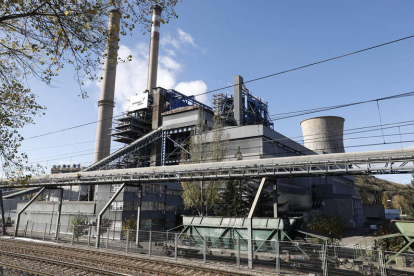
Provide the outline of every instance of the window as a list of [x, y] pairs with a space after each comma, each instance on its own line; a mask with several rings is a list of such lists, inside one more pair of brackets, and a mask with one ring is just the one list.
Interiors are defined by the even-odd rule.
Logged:
[[165, 203], [163, 202], [144, 201], [143, 201], [142, 203], [141, 210], [146, 211], [157, 211], [164, 210], [165, 208]]
[[165, 210], [168, 211], [176, 211], [177, 210], [177, 206], [171, 205], [167, 205], [166, 207], [165, 205]]
[[165, 185], [160, 185], [144, 184], [143, 186], [142, 184], [142, 189], [143, 193], [148, 193], [163, 194], [165, 193], [166, 187]]
[[111, 192], [117, 192], [120, 188], [122, 184], [111, 184], [110, 191]]
[[121, 202], [113, 202], [110, 206], [109, 210], [112, 211], [122, 211], [123, 209], [124, 202], [120, 201]]
[[179, 195], [181, 196], [183, 192], [182, 190], [172, 190], [168, 189], [166, 192], [168, 193], [166, 194], [175, 195]]
[[157, 219], [144, 219], [142, 220], [141, 221], [141, 225], [140, 227], [144, 229], [163, 229], [164, 221], [165, 220]]

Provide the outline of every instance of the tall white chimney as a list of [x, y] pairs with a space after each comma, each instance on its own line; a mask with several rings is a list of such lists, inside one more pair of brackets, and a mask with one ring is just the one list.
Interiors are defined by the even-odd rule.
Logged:
[[150, 44], [149, 61], [148, 75], [147, 84], [147, 89], [151, 94], [154, 88], [156, 88], [157, 84], [157, 77], [158, 57], [159, 53], [160, 31], [160, 23], [162, 8], [156, 4], [153, 9], [152, 21], [151, 36]]
[[115, 85], [118, 49], [120, 22], [121, 13], [117, 10], [110, 11], [108, 29], [108, 35], [103, 77], [101, 89], [101, 96], [98, 102], [99, 111], [96, 138], [94, 162], [96, 162], [106, 157], [110, 154], [110, 148], [111, 144], [110, 131], [112, 124], [114, 101]]

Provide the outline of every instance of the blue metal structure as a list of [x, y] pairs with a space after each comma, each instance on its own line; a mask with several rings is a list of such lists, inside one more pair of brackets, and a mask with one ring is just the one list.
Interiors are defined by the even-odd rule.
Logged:
[[168, 104], [168, 107], [166, 111], [172, 110], [178, 108], [188, 106], [200, 106], [207, 110], [211, 110], [213, 109], [209, 106], [204, 104], [196, 100], [195, 101], [195, 96], [188, 96], [181, 93], [175, 90], [171, 89], [167, 91], [167, 96], [166, 100]]
[[[243, 125], [253, 125], [262, 124], [268, 127], [273, 129], [274, 125], [270, 117], [268, 109], [268, 103], [264, 101], [259, 97], [253, 96], [251, 92], [248, 90], [244, 84], [242, 84], [242, 95], [243, 107], [242, 111], [243, 119]], [[213, 96], [214, 109], [215, 113], [223, 119], [227, 123], [232, 125], [236, 125], [236, 122], [234, 118], [234, 96], [227, 94], [219, 94]]]
[[244, 104], [244, 107], [242, 111], [243, 117], [243, 125], [249, 125], [262, 124], [269, 128], [273, 128], [273, 123], [270, 117], [268, 110], [268, 103], [263, 101], [260, 97], [253, 96], [251, 92], [250, 92], [243, 83], [242, 87], [243, 91], [242, 95]]

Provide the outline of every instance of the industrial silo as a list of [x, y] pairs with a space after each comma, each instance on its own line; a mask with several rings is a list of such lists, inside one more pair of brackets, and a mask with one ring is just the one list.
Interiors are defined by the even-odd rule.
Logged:
[[335, 116], [323, 116], [321, 117], [310, 118], [301, 122], [302, 131], [304, 139], [304, 146], [316, 152], [321, 153], [344, 153], [343, 135], [344, 123], [344, 118]]

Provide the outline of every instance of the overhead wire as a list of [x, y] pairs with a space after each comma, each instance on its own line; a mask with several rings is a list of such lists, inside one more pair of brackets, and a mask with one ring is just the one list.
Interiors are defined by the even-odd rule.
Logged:
[[[331, 61], [349, 56], [367, 51], [395, 43], [409, 39], [414, 38], [414, 34], [409, 36], [405, 37], [394, 40], [373, 46], [352, 52], [345, 54], [326, 59], [316, 62], [297, 67], [268, 75], [242, 82], [244, 83], [248, 83], [279, 75], [313, 66]], [[63, 129], [30, 137], [25, 139], [26, 140], [32, 139], [65, 131], [93, 124], [104, 120], [96, 121], [84, 124]], [[231, 85], [216, 89], [193, 95], [195, 97], [206, 94], [208, 94], [230, 88], [240, 84]], [[111, 119], [122, 116], [124, 115], [119, 115], [108, 119]]]
[[[79, 156], [83, 156], [83, 155], [65, 156], [75, 153], [90, 152], [84, 155], [89, 155], [94, 149], [84, 150], [61, 155], [55, 155], [33, 160], [31, 161], [43, 162], [51, 161], [56, 160], [63, 158], [75, 157]], [[352, 137], [343, 139], [344, 141], [349, 140], [357, 140], [361, 139], [378, 138], [383, 136], [381, 135], [370, 135], [372, 136]], [[278, 152], [278, 154], [292, 153], [294, 151], [304, 154], [308, 152], [314, 152], [314, 150], [300, 150], [294, 149], [288, 145], [284, 145], [291, 148], [295, 151], [284, 149], [286, 150], [283, 152]], [[238, 149], [233, 149], [234, 151], [241, 150], [245, 150], [263, 148], [274, 148], [274, 145], [265, 146], [259, 145], [260, 146], [246, 147], [241, 147]], [[400, 133], [390, 134], [384, 135], [389, 137], [393, 136], [412, 135], [413, 136], [414, 132], [410, 132], [406, 133]], [[339, 135], [336, 134], [332, 135], [324, 136], [323, 142], [334, 141], [338, 139], [330, 139], [326, 140], [325, 138], [341, 136]], [[267, 143], [271, 143], [278, 142], [283, 139], [284, 141], [285, 137], [281, 139], [268, 139], [262, 142]], [[308, 139], [305, 141], [310, 142], [314, 140], [318, 141], [322, 138], [319, 137], [318, 138]], [[123, 148], [124, 146], [115, 148], [111, 148], [114, 150], [118, 150]], [[350, 134], [362, 133], [367, 131], [360, 131], [352, 133]], [[50, 159], [49, 158], [59, 156], [61, 158], [54, 159]], [[155, 154], [156, 157], [162, 156], [162, 154]], [[214, 152], [212, 151], [202, 151], [205, 153]], [[400, 139], [399, 143], [406, 143]], [[395, 128], [400, 126], [392, 126], [391, 128]], [[367, 130], [370, 131], [380, 130], [379, 129], [375, 129], [373, 130]], [[297, 141], [291, 140], [290, 141], [298, 143]], [[347, 148], [353, 147], [355, 146], [347, 146]], [[378, 145], [376, 144], [366, 144], [369, 145]], [[95, 151], [91, 153], [96, 153], [96, 151]], [[33, 162], [30, 164], [37, 163]], [[301, 146], [303, 145], [297, 144]]]

